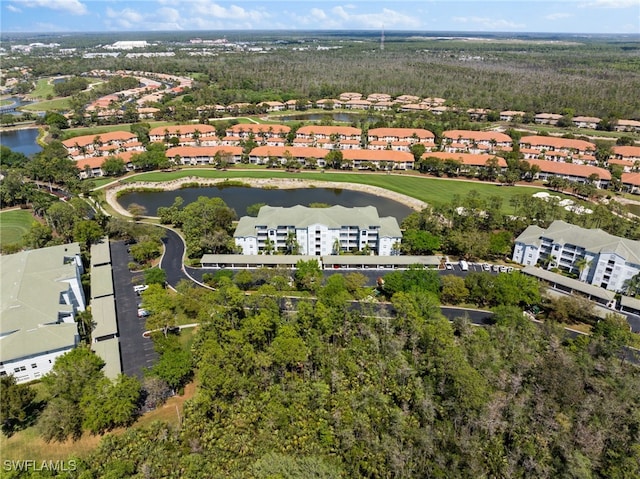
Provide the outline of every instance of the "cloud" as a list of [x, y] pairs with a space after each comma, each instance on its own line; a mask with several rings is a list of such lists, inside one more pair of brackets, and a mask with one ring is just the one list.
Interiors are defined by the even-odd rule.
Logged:
[[13, 0], [14, 3], [22, 7], [31, 8], [48, 8], [54, 10], [62, 11], [76, 15], [83, 15], [88, 13], [88, 10], [85, 4], [77, 0]]
[[[107, 6], [106, 15], [109, 19], [115, 19], [113, 23], [124, 29], [140, 28], [143, 21], [146, 25], [146, 16], [130, 8], [126, 8], [122, 10], [118, 11]], [[147, 24], [144, 29], [149, 29]]]
[[559, 20], [572, 17], [574, 15], [567, 13], [553, 13], [555, 14], [550, 14], [544, 17], [546, 19], [552, 21]]
[[8, 5], [6, 6], [7, 10], [8, 10], [14, 13], [21, 13], [22, 11], [22, 10], [18, 8], [13, 5]]
[[519, 30], [524, 28], [525, 24], [520, 24], [503, 19], [499, 19], [487, 17], [480, 17], [472, 16], [470, 17], [453, 17], [453, 21], [456, 23], [472, 25], [476, 26], [479, 29], [495, 30], [500, 31]]
[[619, 8], [640, 7], [640, 0], [593, 0], [583, 4], [582, 7], [610, 8]]
[[393, 28], [401, 29], [420, 28], [421, 24], [420, 20], [415, 16], [406, 14], [392, 9], [384, 8], [378, 11], [370, 12], [359, 12], [357, 6], [349, 4], [345, 5], [335, 6], [328, 11], [318, 8], [311, 8], [307, 14], [301, 13], [290, 13], [293, 22], [298, 25], [312, 25], [317, 28], [322, 29], [337, 29], [360, 28], [370, 29]]
[[231, 5], [227, 7], [222, 6], [211, 0], [195, 0], [194, 2], [183, 4], [186, 8], [194, 13], [199, 17], [215, 19], [232, 20], [242, 22], [251, 22], [258, 23], [269, 18], [269, 14], [263, 10], [249, 10], [237, 5]]

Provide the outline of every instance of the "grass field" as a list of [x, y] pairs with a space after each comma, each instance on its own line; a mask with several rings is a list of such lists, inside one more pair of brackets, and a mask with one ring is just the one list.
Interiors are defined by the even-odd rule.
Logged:
[[50, 95], [55, 97], [54, 91], [53, 84], [54, 83], [50, 82], [51, 78], [42, 78], [37, 81], [36, 88], [27, 96], [34, 98], [42, 99], [46, 99]]
[[[0, 433], [0, 448], [2, 460], [24, 460], [28, 459], [37, 461], [50, 460], [66, 460], [71, 457], [85, 457], [97, 447], [103, 437], [86, 433], [77, 441], [67, 441], [63, 443], [48, 444], [40, 437], [36, 425], [14, 434], [10, 439]], [[170, 397], [164, 405], [140, 417], [132, 427], [146, 427], [157, 421], [162, 421], [174, 426], [178, 425], [185, 401], [193, 397], [196, 387], [193, 382], [185, 386], [185, 393], [181, 396]], [[110, 433], [117, 435], [122, 434], [126, 429], [118, 429]]]
[[30, 104], [20, 107], [20, 110], [31, 111], [62, 111], [70, 109], [71, 104], [69, 98], [59, 98], [55, 99], [42, 101], [36, 103]]
[[0, 213], [0, 247], [9, 244], [21, 243], [23, 235], [29, 230], [34, 218], [29, 210], [13, 210]]
[[433, 205], [449, 203], [456, 195], [465, 196], [470, 190], [476, 190], [484, 199], [494, 195], [503, 199], [503, 211], [512, 212], [508, 201], [515, 196], [526, 194], [530, 195], [539, 191], [547, 191], [543, 188], [537, 187], [514, 186], [508, 187], [474, 181], [467, 181], [439, 179], [409, 174], [395, 174], [391, 175], [366, 173], [324, 172], [311, 172], [289, 173], [281, 171], [258, 170], [252, 171], [238, 171], [230, 170], [224, 171], [197, 169], [184, 169], [174, 172], [153, 172], [136, 175], [122, 179], [123, 183], [140, 181], [157, 182], [168, 181], [190, 176], [205, 178], [271, 178], [304, 179], [320, 181], [347, 182], [376, 186], [413, 197]]

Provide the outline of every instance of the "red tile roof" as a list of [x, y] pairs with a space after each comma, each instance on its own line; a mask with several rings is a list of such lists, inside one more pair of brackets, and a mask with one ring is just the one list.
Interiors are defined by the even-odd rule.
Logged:
[[476, 141], [489, 141], [494, 140], [498, 143], [511, 143], [512, 141], [511, 137], [503, 133], [494, 131], [483, 131], [461, 130], [451, 130], [443, 132], [443, 137], [454, 140], [463, 139], [468, 139]]
[[102, 143], [106, 143], [114, 141], [123, 141], [121, 142], [137, 139], [136, 135], [130, 132], [124, 131], [114, 131], [112, 132], [103, 133], [92, 135], [87, 135], [71, 138], [62, 142], [65, 147], [70, 148], [74, 148], [76, 145], [81, 146], [86, 146], [92, 144], [97, 137]]
[[611, 180], [611, 175], [609, 171], [605, 169], [589, 165], [582, 165], [571, 163], [543, 160], [531, 159], [526, 161], [531, 165], [535, 165], [539, 167], [541, 172], [549, 173], [559, 175], [573, 176], [587, 178], [592, 174], [596, 173], [601, 180]]
[[497, 158], [499, 167], [506, 168], [507, 164], [504, 158], [498, 157], [493, 155], [485, 154], [455, 153], [443, 152], [425, 152], [422, 158], [437, 158], [443, 161], [448, 160], [454, 160], [459, 161], [463, 164], [469, 166], [486, 166], [488, 160], [492, 158]]
[[554, 148], [576, 149], [581, 151], [590, 150], [596, 150], [596, 144], [582, 140], [571, 139], [549, 136], [542, 136], [534, 135], [532, 136], [525, 136], [520, 139], [520, 145], [541, 146], [541, 147], [548, 146]]
[[412, 154], [408, 152], [392, 150], [379, 150], [357, 149], [351, 150], [342, 150], [344, 160], [359, 161], [382, 161], [405, 162], [414, 162], [414, 158]]
[[623, 184], [630, 184], [636, 186], [640, 186], [640, 173], [623, 173], [621, 176], [621, 180]]
[[236, 146], [223, 146], [220, 145], [216, 146], [180, 146], [167, 149], [166, 154], [167, 158], [173, 158], [177, 155], [184, 158], [188, 158], [196, 156], [214, 156], [219, 152], [226, 152], [236, 156], [242, 154], [242, 147]]
[[236, 124], [226, 130], [228, 134], [230, 133], [251, 132], [255, 134], [264, 133], [271, 133], [275, 135], [281, 134], [285, 134], [289, 133], [291, 129], [289, 126], [278, 124]]
[[150, 136], [164, 136], [167, 132], [171, 135], [180, 135], [193, 134], [196, 130], [202, 133], [215, 133], [215, 129], [213, 126], [205, 124], [187, 124], [183, 125], [170, 125], [153, 128], [149, 131]]
[[333, 134], [350, 136], [357, 135], [361, 135], [361, 130], [357, 128], [344, 126], [333, 126], [313, 125], [301, 126], [297, 131], [297, 134], [304, 135], [324, 135], [329, 136]]
[[435, 136], [430, 130], [415, 128], [375, 128], [369, 130], [368, 133], [369, 138], [374, 137], [380, 138], [385, 137], [411, 138], [415, 133], [419, 140], [436, 138]]
[[640, 158], [640, 146], [615, 146], [611, 149], [615, 155], [619, 155], [624, 158], [627, 157], [636, 158]]

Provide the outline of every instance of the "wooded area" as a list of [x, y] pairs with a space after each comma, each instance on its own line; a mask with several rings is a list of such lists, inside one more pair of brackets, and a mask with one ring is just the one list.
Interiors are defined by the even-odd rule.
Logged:
[[525, 318], [519, 308], [498, 307], [495, 326], [476, 328], [463, 318], [451, 324], [439, 315], [436, 294], [412, 287], [394, 293], [392, 300], [398, 313], [392, 317], [374, 317], [374, 305], [356, 311], [347, 306], [350, 293], [337, 275], [318, 290], [318, 302], [299, 302], [295, 311], [281, 309], [274, 288], [264, 285], [255, 296], [245, 296], [231, 281], [223, 280], [215, 292], [183, 286], [178, 296], [167, 296], [169, 310], [202, 323], [192, 348], [198, 392], [186, 407], [182, 424], [178, 429], [160, 423], [104, 438], [96, 452], [79, 464], [81, 477], [120, 477], [141, 475], [170, 478], [233, 477], [241, 478], [442, 477], [630, 478], [640, 475], [638, 369], [619, 360], [618, 349], [627, 333], [613, 318], [602, 321], [591, 336], [570, 340], [553, 321], [539, 327]]

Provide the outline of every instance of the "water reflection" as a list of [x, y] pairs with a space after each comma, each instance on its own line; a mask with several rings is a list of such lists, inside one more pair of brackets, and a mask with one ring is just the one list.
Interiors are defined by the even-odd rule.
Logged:
[[247, 214], [247, 207], [257, 203], [263, 203], [273, 206], [288, 207], [298, 205], [308, 206], [312, 203], [325, 203], [331, 205], [341, 205], [346, 207], [365, 206], [375, 206], [381, 216], [393, 216], [400, 221], [410, 214], [413, 210], [404, 204], [368, 193], [345, 189], [317, 188], [283, 189], [266, 189], [243, 187], [197, 187], [171, 191], [147, 192], [130, 192], [119, 197], [118, 201], [124, 208], [128, 208], [133, 202], [145, 207], [148, 215], [156, 216], [158, 207], [169, 207], [179, 195], [185, 200], [185, 205], [197, 200], [198, 196], [215, 197], [221, 197], [226, 204], [234, 209], [239, 217]]

